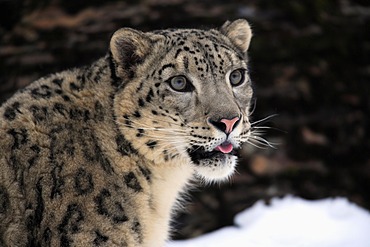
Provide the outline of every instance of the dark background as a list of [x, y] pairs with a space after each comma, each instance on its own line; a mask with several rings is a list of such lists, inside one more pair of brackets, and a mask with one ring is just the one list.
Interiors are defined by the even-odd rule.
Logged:
[[234, 215], [260, 199], [268, 201], [271, 197], [291, 194], [310, 199], [342, 196], [370, 210], [370, 135], [369, 131], [370, 45], [370, 2], [366, 0], [306, 0], [302, 1], [288, 0], [279, 1], [257, 0], [246, 1], [196, 0], [135, 0], [127, 1], [79, 0], [0, 0], [0, 103], [11, 96], [14, 91], [47, 74], [90, 63], [106, 53], [110, 35], [121, 26], [132, 27], [145, 31], [173, 27], [218, 27], [227, 19], [245, 18], [252, 24], [254, 35], [250, 49], [251, 73], [255, 86], [257, 101], [253, 117], [254, 122], [274, 114], [279, 114], [266, 121], [261, 122], [260, 126], [271, 126], [264, 135], [267, 140], [278, 143], [277, 148], [258, 149], [248, 144], [242, 153], [243, 158], [238, 167], [238, 172], [228, 184], [202, 187], [190, 194], [192, 202], [187, 208], [187, 213], [179, 214], [175, 226], [178, 231], [174, 238], [188, 238], [231, 224]]

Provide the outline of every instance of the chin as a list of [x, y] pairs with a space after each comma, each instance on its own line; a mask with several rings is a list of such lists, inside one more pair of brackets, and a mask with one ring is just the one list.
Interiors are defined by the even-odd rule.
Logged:
[[234, 172], [237, 161], [237, 157], [235, 155], [218, 153], [211, 158], [199, 159], [196, 163], [194, 162], [196, 174], [200, 178], [207, 183], [211, 183], [224, 181], [229, 179]]

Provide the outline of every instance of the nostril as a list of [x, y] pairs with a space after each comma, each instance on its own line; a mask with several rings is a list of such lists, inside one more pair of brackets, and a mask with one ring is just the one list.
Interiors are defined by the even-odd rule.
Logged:
[[231, 119], [222, 119], [218, 121], [210, 120], [209, 121], [210, 125], [211, 124], [217, 129], [227, 134], [231, 133], [239, 123], [240, 122], [240, 118], [239, 117], [235, 117]]
[[223, 132], [227, 131], [226, 130], [226, 124], [222, 122], [212, 121], [211, 119], [210, 123], [219, 130]]

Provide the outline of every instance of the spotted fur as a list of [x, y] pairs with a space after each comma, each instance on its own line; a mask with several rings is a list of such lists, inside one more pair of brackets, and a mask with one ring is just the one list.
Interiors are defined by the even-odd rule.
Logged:
[[[251, 37], [250, 27], [244, 19], [227, 22], [218, 30], [177, 29], [156, 31], [145, 33], [127, 28], [120, 29], [112, 36], [108, 54], [89, 66], [54, 74], [40, 79], [17, 93], [0, 107], [0, 246], [128, 246], [162, 247], [168, 236], [170, 218], [180, 193], [184, 191], [189, 180], [196, 178], [212, 181], [225, 179], [233, 173], [237, 157], [231, 152], [222, 150], [238, 148], [247, 140], [250, 130], [249, 109], [252, 92], [247, 66], [247, 51]], [[242, 71], [240, 85], [232, 85], [230, 73], [237, 70]], [[222, 127], [223, 119], [233, 119], [235, 126]]]

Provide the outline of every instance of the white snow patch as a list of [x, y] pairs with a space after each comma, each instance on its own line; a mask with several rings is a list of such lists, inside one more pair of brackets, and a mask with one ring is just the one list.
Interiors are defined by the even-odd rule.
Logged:
[[226, 227], [211, 233], [189, 240], [169, 242], [166, 247], [275, 247], [370, 247], [370, 213], [364, 209], [350, 202], [344, 198], [327, 199], [311, 201], [291, 196], [287, 196], [281, 199], [276, 198], [271, 201], [271, 205], [266, 205], [263, 201], [259, 201], [250, 208], [236, 215], [234, 220], [235, 226]]

